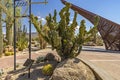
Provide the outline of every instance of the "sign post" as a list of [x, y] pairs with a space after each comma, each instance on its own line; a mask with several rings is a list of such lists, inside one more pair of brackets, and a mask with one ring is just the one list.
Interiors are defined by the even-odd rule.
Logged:
[[[14, 0], [14, 3], [12, 4], [7, 4], [7, 6], [13, 5], [14, 8], [14, 70], [16, 70], [16, 20], [15, 19], [17, 18], [21, 18], [30, 17], [32, 11], [31, 10], [32, 6], [31, 8], [32, 4], [44, 4], [49, 3], [45, 0], [44, 2], [31, 2], [31, 0], [29, 0], [29, 3], [27, 2], [28, 0], [27, 1], [23, 0]], [[28, 6], [29, 8], [29, 15], [23, 16], [25, 15], [21, 16], [16, 16], [16, 7], [20, 7], [21, 6]], [[31, 20], [29, 20], [29, 58], [31, 61]], [[28, 78], [30, 78], [30, 67], [28, 70]], [[17, 2], [17, 3], [16, 4], [16, 2]]]

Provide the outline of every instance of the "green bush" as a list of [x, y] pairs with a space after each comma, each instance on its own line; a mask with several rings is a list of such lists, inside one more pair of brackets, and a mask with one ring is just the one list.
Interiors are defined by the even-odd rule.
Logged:
[[41, 56], [36, 59], [36, 63], [39, 63], [44, 61], [45, 59], [46, 58], [42, 56], [41, 58]]
[[15, 55], [14, 54], [14, 52], [5, 52], [5, 56]]
[[43, 66], [42, 71], [43, 74], [48, 76], [51, 75], [52, 75], [54, 69], [52, 65], [50, 64], [46, 64], [48, 65]]
[[1, 77], [3, 73], [4, 75], [3, 69], [0, 69], [0, 75]]

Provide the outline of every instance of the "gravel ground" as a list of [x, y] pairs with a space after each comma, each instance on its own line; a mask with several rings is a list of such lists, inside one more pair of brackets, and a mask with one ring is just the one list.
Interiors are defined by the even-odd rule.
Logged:
[[[80, 57], [88, 60], [89, 61], [90, 61], [97, 66], [103, 69], [107, 72], [112, 76], [118, 80], [120, 80], [120, 75], [119, 77], [120, 71], [120, 54], [119, 54], [120, 52], [112, 51], [107, 51], [103, 48], [105, 47], [86, 47], [88, 46], [84, 47], [82, 52], [81, 53], [78, 57]], [[19, 73], [17, 73], [14, 75], [14, 79], [12, 80], [47, 80], [49, 76], [45, 76], [41, 74], [41, 69], [43, 64], [38, 64], [40, 65], [34, 65], [34, 66], [31, 71], [31, 77], [32, 75], [31, 79], [26, 78], [28, 77], [27, 71], [24, 71], [20, 69], [24, 66], [20, 66], [17, 70], [22, 72]], [[5, 73], [6, 72], [10, 72], [9, 71], [13, 70], [13, 56], [10, 56], [6, 57], [0, 58], [0, 68], [4, 68]], [[49, 52], [56, 53], [55, 51], [51, 51], [50, 49], [46, 49], [44, 50], [36, 51], [32, 52], [32, 59], [36, 59], [38, 56], [45, 55]], [[17, 63], [21, 64], [22, 65], [28, 57], [28, 52], [22, 52], [22, 53], [17, 55]], [[8, 74], [3, 74], [6, 75]]]

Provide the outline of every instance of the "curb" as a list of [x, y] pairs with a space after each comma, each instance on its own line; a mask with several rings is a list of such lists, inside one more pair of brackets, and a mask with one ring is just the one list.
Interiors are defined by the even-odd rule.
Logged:
[[91, 62], [86, 60], [82, 58], [79, 59], [92, 70], [95, 75], [97, 79], [98, 80], [118, 80], [114, 78], [108, 73], [104, 70], [98, 67]]

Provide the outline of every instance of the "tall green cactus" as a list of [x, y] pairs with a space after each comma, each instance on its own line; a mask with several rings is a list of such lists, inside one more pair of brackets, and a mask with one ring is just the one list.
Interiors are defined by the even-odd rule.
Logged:
[[18, 32], [17, 37], [18, 35], [17, 42], [17, 47], [19, 51], [21, 51], [26, 48], [28, 47], [28, 40], [26, 34], [27, 36], [27, 29], [25, 25], [24, 25], [22, 30], [22, 27], [18, 28]]
[[56, 18], [57, 14], [56, 9], [54, 12], [54, 16], [52, 17], [51, 13], [50, 15], [46, 17], [48, 29], [48, 34], [45, 34], [40, 28], [41, 25], [43, 28], [42, 24], [39, 23], [37, 18], [32, 15], [31, 16], [30, 18], [35, 27], [41, 36], [51, 45], [53, 50], [56, 49], [57, 53], [61, 56], [62, 60], [66, 59], [67, 58], [71, 58], [75, 57], [79, 55], [82, 48], [83, 43], [88, 40], [90, 36], [88, 34], [87, 36], [88, 32], [86, 29], [85, 22], [86, 21], [82, 20], [81, 23], [78, 34], [76, 34], [76, 29], [77, 25], [78, 25], [76, 20], [77, 16], [77, 12], [75, 12], [74, 17], [71, 25], [69, 22], [70, 22], [70, 17], [69, 19], [70, 14], [69, 9], [71, 5], [70, 4], [66, 4], [66, 6], [61, 10], [59, 14], [61, 19], [60, 20], [58, 23]]
[[[7, 12], [10, 14], [8, 15], [7, 13], [5, 21], [6, 21], [6, 39], [8, 40], [7, 45], [12, 45], [13, 43], [13, 19], [14, 21], [13, 14], [13, 8], [14, 7], [10, 6], [8, 7], [7, 8]], [[19, 20], [21, 19], [19, 18], [17, 18], [16, 21], [16, 31], [17, 29], [16, 33], [18, 30], [18, 29], [21, 25]], [[17, 7], [16, 10], [16, 16], [20, 16], [21, 14], [21, 7]], [[3, 1], [5, 2], [6, 5], [6, 3], [11, 4], [12, 4], [13, 1], [12, 0]], [[11, 18], [11, 16], [12, 16], [12, 17]]]
[[[0, 7], [0, 56], [2, 56], [3, 50], [3, 39], [2, 26], [2, 9]], [[0, 4], [1, 2], [3, 0], [0, 0]]]
[[97, 27], [99, 23], [100, 18], [97, 16], [95, 16], [94, 21], [94, 25], [89, 31], [89, 35], [91, 35], [91, 39], [95, 45], [96, 43], [97, 45], [97, 39], [98, 31]]
[[[13, 39], [13, 18], [9, 17], [13, 15], [13, 8], [11, 7], [6, 8], [8, 9], [9, 15], [6, 15], [6, 39], [8, 40], [7, 45], [12, 45]], [[11, 4], [12, 2], [12, 0], [8, 0], [7, 3]]]

